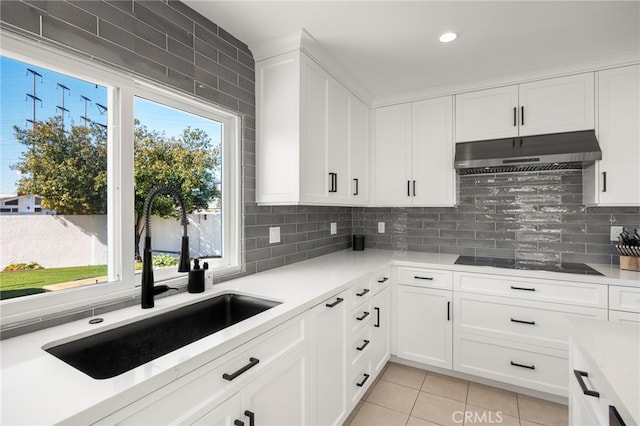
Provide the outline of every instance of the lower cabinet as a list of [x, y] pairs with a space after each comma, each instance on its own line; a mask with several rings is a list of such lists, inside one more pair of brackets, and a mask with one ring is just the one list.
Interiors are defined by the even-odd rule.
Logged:
[[375, 296], [371, 302], [374, 317], [371, 329], [371, 338], [372, 346], [371, 350], [372, 368], [374, 375], [379, 374], [386, 364], [390, 355], [390, 346], [391, 316], [390, 312], [391, 304], [391, 292], [389, 286]]
[[395, 328], [397, 341], [397, 357], [430, 365], [450, 369], [452, 368], [452, 327], [451, 314], [452, 292], [447, 290], [397, 285], [397, 323]]

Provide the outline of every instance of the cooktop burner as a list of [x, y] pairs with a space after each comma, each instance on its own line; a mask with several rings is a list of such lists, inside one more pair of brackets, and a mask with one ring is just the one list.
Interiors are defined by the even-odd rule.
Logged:
[[511, 269], [538, 270], [587, 275], [604, 275], [585, 264], [577, 263], [552, 263], [510, 259], [485, 257], [465, 256], [459, 256], [455, 263], [456, 264], [482, 266], [490, 266]]

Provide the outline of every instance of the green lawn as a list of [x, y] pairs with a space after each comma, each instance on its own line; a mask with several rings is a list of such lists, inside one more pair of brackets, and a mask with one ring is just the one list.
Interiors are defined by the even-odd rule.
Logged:
[[107, 275], [107, 265], [58, 268], [43, 269], [27, 271], [7, 272], [0, 272], [0, 299], [5, 299], [44, 292], [42, 287], [47, 285]]

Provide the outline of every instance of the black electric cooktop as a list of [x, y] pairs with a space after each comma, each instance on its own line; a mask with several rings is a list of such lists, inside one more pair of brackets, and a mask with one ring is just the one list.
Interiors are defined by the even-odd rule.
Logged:
[[584, 264], [578, 263], [563, 263], [541, 262], [499, 258], [467, 256], [459, 256], [455, 263], [456, 264], [480, 266], [490, 266], [511, 269], [534, 270], [542, 270], [546, 271], [567, 273], [587, 275], [604, 275], [594, 269]]

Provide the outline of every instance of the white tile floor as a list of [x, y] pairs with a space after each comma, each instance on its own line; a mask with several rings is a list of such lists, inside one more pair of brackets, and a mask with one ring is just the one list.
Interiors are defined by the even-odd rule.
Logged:
[[344, 426], [407, 426], [430, 425], [485, 425], [552, 426], [569, 424], [567, 406], [496, 388], [394, 363], [389, 363], [380, 378], [371, 388], [346, 421]]

